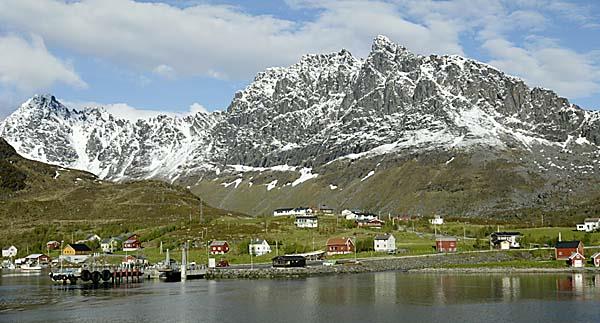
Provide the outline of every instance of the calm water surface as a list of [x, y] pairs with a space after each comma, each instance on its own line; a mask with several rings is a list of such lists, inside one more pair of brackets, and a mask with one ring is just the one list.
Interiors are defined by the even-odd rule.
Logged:
[[62, 322], [66, 321], [91, 322], [310, 322], [600, 322], [600, 275], [584, 274], [532, 274], [514, 275], [492, 274], [412, 274], [392, 272], [308, 278], [295, 280], [211, 281], [200, 280], [183, 283], [166, 283], [147, 281], [141, 284], [104, 289], [95, 289], [78, 286], [71, 287], [53, 286], [47, 276], [15, 276], [4, 272], [0, 282], [0, 322]]

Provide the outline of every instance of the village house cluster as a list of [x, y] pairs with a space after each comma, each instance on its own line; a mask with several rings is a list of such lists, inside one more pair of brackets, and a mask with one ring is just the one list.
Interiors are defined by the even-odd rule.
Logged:
[[78, 240], [73, 243], [69, 243], [62, 247], [63, 243], [55, 240], [51, 240], [46, 243], [46, 249], [49, 253], [52, 250], [61, 250], [59, 258], [53, 260], [50, 256], [40, 253], [31, 254], [22, 258], [17, 258], [18, 250], [16, 246], [11, 246], [2, 250], [2, 256], [4, 260], [1, 267], [8, 268], [16, 268], [37, 270], [48, 267], [52, 262], [56, 263], [62, 260], [67, 262], [77, 264], [85, 262], [95, 253], [89, 245], [99, 242], [102, 253], [109, 254], [121, 250], [125, 252], [135, 251], [141, 249], [141, 244], [138, 234], [128, 235], [124, 242], [120, 243], [123, 239], [118, 237], [107, 238], [102, 240], [97, 234], [91, 234], [86, 239]]

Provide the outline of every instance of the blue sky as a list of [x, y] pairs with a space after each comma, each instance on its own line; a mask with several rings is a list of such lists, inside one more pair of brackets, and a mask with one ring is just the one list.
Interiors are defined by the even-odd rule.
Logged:
[[280, 1], [185, 1], [83, 0], [79, 1], [38, 0], [0, 1], [0, 119], [9, 114], [24, 100], [36, 93], [51, 93], [73, 105], [100, 104], [132, 113], [137, 109], [184, 113], [204, 108], [208, 110], [225, 109], [236, 91], [244, 88], [258, 72], [269, 66], [286, 66], [294, 63], [305, 53], [330, 52], [345, 48], [361, 58], [367, 55], [373, 38], [379, 33], [419, 54], [459, 54], [491, 64], [510, 74], [524, 78], [530, 85], [549, 88], [585, 108], [600, 108], [600, 5], [596, 1], [504, 0], [455, 0], [439, 1], [417, 0], [363, 1], [296, 0]]

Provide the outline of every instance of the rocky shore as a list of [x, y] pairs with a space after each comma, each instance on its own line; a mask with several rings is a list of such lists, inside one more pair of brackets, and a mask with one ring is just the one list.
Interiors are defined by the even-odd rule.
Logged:
[[478, 268], [426, 268], [409, 270], [409, 272], [430, 273], [600, 273], [600, 268], [595, 267], [575, 268], [570, 267], [558, 268], [524, 268], [502, 267], [480, 267]]
[[206, 275], [206, 279], [261, 279], [284, 278], [300, 278], [313, 276], [354, 273], [378, 272], [387, 271], [411, 271], [428, 269], [435, 270], [439, 270], [436, 267], [447, 265], [488, 263], [493, 262], [500, 262], [528, 258], [533, 257], [528, 251], [512, 252], [490, 251], [490, 252], [446, 254], [439, 254], [416, 256], [412, 256], [377, 259], [363, 259], [356, 263], [352, 261], [343, 264], [339, 264], [332, 266], [309, 266], [305, 268], [270, 268], [248, 269], [213, 269], [208, 271]]

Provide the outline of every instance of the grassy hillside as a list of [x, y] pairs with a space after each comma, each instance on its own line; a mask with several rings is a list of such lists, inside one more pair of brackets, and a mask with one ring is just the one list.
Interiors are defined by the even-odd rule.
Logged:
[[28, 248], [31, 252], [44, 249], [47, 240], [63, 240], [67, 242], [85, 238], [88, 234], [95, 233], [105, 237], [133, 232], [141, 233], [148, 238], [172, 231], [185, 230], [191, 220], [196, 223], [207, 222], [222, 216], [237, 216], [241, 214], [214, 208], [204, 204], [202, 208], [203, 219], [200, 219], [200, 199], [186, 189], [157, 181], [143, 181], [127, 183], [115, 183], [99, 181], [94, 175], [85, 172], [57, 167], [25, 159], [16, 154], [13, 148], [0, 138], [0, 233], [0, 245], [4, 247], [14, 244], [25, 252]]
[[[223, 173], [201, 181], [194, 179], [184, 185], [192, 185], [192, 192], [204, 196], [211, 205], [255, 215], [267, 215], [277, 208], [284, 207], [328, 205], [339, 210], [346, 208], [357, 208], [381, 214], [405, 214], [430, 216], [434, 214], [456, 217], [466, 217], [507, 221], [529, 225], [534, 224], [543, 214], [546, 218], [546, 224], [561, 225], [572, 225], [585, 217], [600, 216], [600, 177], [595, 174], [576, 174], [562, 178], [553, 176], [561, 176], [533, 169], [520, 152], [480, 152], [473, 154], [464, 151], [427, 153], [407, 157], [383, 156], [353, 160], [341, 160], [314, 170], [319, 176], [296, 186], [290, 184], [299, 177], [299, 172], [248, 172], [240, 175]], [[277, 187], [268, 190], [266, 185], [278, 179]], [[242, 176], [239, 185], [223, 185], [236, 180]]]

